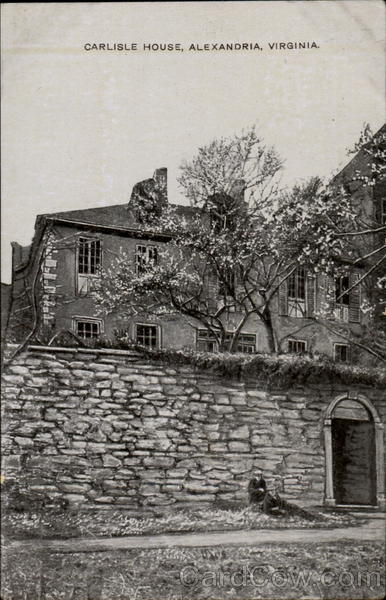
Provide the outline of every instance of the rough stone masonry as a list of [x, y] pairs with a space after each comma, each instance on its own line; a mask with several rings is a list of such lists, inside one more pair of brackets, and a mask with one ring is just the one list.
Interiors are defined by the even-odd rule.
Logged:
[[[263, 471], [269, 486], [278, 485], [282, 496], [309, 504], [321, 504], [324, 498], [325, 458], [323, 443], [323, 418], [327, 407], [334, 397], [348, 391], [348, 387], [328, 382], [283, 390], [270, 388], [252, 380], [245, 381], [227, 380], [189, 366], [169, 367], [130, 351], [32, 347], [17, 358], [3, 376], [4, 477], [24, 480], [28, 492], [43, 493], [52, 498], [64, 497], [73, 505], [107, 508], [123, 506], [134, 514], [145, 512], [162, 512], [183, 507], [221, 506], [230, 503], [246, 504], [248, 482], [257, 470]], [[380, 390], [362, 387], [361, 391], [379, 408], [382, 394]]]

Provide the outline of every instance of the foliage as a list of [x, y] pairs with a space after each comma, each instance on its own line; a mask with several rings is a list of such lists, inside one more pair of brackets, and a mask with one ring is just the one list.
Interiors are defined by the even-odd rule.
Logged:
[[206, 146], [199, 148], [196, 156], [189, 162], [183, 162], [178, 182], [193, 206], [198, 206], [208, 209], [218, 210], [217, 197], [236, 198], [246, 192], [246, 201], [250, 204], [261, 205], [267, 200], [271, 200], [278, 188], [277, 175], [284, 164], [273, 147], [267, 147], [252, 126], [238, 135], [228, 138], [222, 138], [214, 140]]
[[[263, 219], [262, 209], [266, 202], [268, 189], [270, 202], [277, 191], [276, 176], [281, 167], [281, 162], [274, 151], [265, 147], [252, 128], [245, 133], [228, 140], [220, 139], [199, 150], [197, 157], [182, 166], [180, 181], [195, 210], [185, 217], [174, 206], [164, 211], [158, 222], [158, 231], [168, 232], [171, 238], [167, 248], [159, 251], [158, 261], [149, 261], [138, 270], [128, 256], [120, 256], [103, 275], [101, 288], [97, 294], [97, 301], [101, 309], [107, 311], [118, 310], [132, 314], [151, 313], [162, 315], [177, 313], [204, 326], [217, 341], [219, 348], [224, 349], [228, 346], [233, 350], [237, 347], [237, 339], [243, 325], [252, 313], [264, 314], [264, 305], [253, 296], [258, 284], [252, 272], [255, 261], [260, 257], [263, 264], [270, 253], [266, 240], [255, 235], [257, 223]], [[227, 341], [226, 315], [230, 311], [238, 311], [238, 323]]]
[[[275, 355], [264, 353], [249, 354], [224, 352], [198, 352], [189, 348], [180, 350], [168, 349], [150, 349], [133, 342], [127, 334], [120, 331], [115, 339], [102, 338], [98, 339], [89, 339], [85, 345], [88, 349], [117, 349], [137, 352], [152, 361], [157, 361], [175, 367], [183, 365], [213, 373], [221, 377], [230, 378], [236, 378], [242, 380], [254, 379], [266, 385], [282, 388], [292, 385], [323, 382], [332, 379], [338, 383], [369, 385], [378, 388], [386, 385], [386, 375], [383, 367], [377, 366], [367, 367], [360, 364], [334, 362], [330, 357], [322, 354], [307, 354], [297, 355], [286, 353]], [[62, 344], [63, 347], [75, 347], [72, 345]]]
[[371, 129], [368, 123], [364, 123], [363, 127], [358, 140], [355, 144], [353, 148], [348, 150], [348, 154], [357, 154], [361, 152], [367, 156], [368, 160], [368, 170], [356, 169], [353, 180], [358, 181], [367, 186], [373, 187], [386, 179], [386, 127], [382, 127], [379, 131], [374, 134]]
[[[303, 266], [310, 275], [322, 272], [334, 276], [346, 275], [354, 266], [363, 269], [352, 287], [377, 274], [377, 270], [384, 258], [384, 247], [374, 247], [374, 239], [363, 233], [363, 220], [350, 193], [338, 177], [326, 185], [316, 176], [288, 190], [279, 190], [278, 174], [283, 165], [273, 148], [267, 148], [253, 127], [238, 136], [218, 139], [199, 149], [192, 161], [182, 163], [179, 181], [194, 210], [186, 213], [173, 206], [165, 207], [153, 225], [154, 230], [170, 236], [169, 244], [158, 247], [158, 257], [149, 259], [139, 269], [128, 255], [122, 253], [103, 274], [101, 287], [95, 296], [100, 312], [116, 312], [123, 316], [154, 314], [162, 318], [179, 314], [194, 327], [204, 327], [219, 350], [237, 352], [239, 335], [252, 314], [258, 318], [265, 328], [270, 353], [281, 351], [276, 319], [279, 288]], [[326, 302], [319, 307], [317, 315], [308, 307], [302, 307], [303, 315], [324, 324], [335, 301], [335, 291], [327, 290]], [[370, 313], [378, 299], [369, 293], [361, 305], [364, 313]], [[361, 140], [367, 150], [371, 145], [367, 136]]]

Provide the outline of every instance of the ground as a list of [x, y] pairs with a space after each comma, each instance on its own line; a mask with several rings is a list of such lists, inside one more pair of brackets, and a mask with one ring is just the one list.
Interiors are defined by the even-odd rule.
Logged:
[[[61, 513], [6, 514], [5, 542], [3, 554], [2, 600], [177, 600], [188, 599], [225, 600], [314, 598], [354, 600], [384, 598], [384, 557], [380, 518], [365, 522], [354, 515], [320, 514], [313, 522], [293, 516], [279, 519], [245, 509], [237, 511], [208, 511], [204, 513], [184, 513], [155, 518], [134, 519], [118, 511], [94, 514], [83, 512], [67, 514], [67, 521]], [[194, 532], [187, 534], [166, 534], [171, 531]], [[207, 533], [221, 529], [223, 533]]]
[[38, 538], [42, 539], [59, 538], [64, 539], [78, 537], [111, 537], [133, 535], [146, 535], [179, 532], [191, 532], [228, 531], [246, 529], [327, 528], [343, 527], [360, 524], [361, 520], [354, 516], [331, 512], [327, 513], [314, 509], [310, 513], [309, 519], [296, 515], [291, 515], [284, 517], [274, 517], [248, 507], [243, 509], [225, 510], [196, 510], [176, 512], [157, 517], [134, 518], [125, 510], [87, 510], [59, 511], [51, 510], [24, 512], [6, 511], [2, 521], [3, 534], [12, 539]]
[[266, 544], [258, 547], [174, 548], [88, 553], [50, 554], [38, 552], [8, 551], [3, 553], [3, 600], [109, 600], [256, 599], [319, 598], [328, 599], [345, 598], [349, 599], [382, 598], [384, 594], [384, 570], [382, 545], [378, 543], [351, 544], [342, 543], [278, 545]]

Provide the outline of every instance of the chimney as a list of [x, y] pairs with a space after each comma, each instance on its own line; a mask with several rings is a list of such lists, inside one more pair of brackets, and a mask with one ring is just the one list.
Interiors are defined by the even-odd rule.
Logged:
[[133, 188], [128, 206], [128, 210], [133, 210], [137, 220], [143, 223], [150, 223], [161, 216], [163, 209], [168, 205], [167, 184], [167, 168], [158, 168], [154, 173], [153, 177], [137, 183]]
[[153, 178], [155, 182], [155, 190], [158, 194], [159, 201], [161, 205], [166, 205], [168, 202], [167, 178], [167, 168], [163, 167], [165, 168], [160, 168], [156, 169], [154, 173]]

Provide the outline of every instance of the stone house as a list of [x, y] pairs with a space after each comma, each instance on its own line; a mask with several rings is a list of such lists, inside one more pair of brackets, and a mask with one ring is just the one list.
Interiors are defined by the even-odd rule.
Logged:
[[[101, 316], [97, 314], [93, 294], [100, 278], [101, 266], [108, 267], [112, 260], [124, 252], [129, 255], [137, 272], [159, 259], [160, 251], [170, 240], [170, 236], [152, 228], [152, 215], [157, 215], [168, 204], [167, 169], [156, 169], [153, 177], [134, 185], [129, 204], [116, 205], [41, 215], [37, 217], [32, 245], [24, 248], [14, 241], [13, 246], [11, 318], [9, 322], [12, 341], [21, 341], [34, 325], [39, 336], [47, 342], [67, 331], [81, 338], [113, 337], [115, 331], [124, 330], [132, 340], [144, 346], [180, 349], [189, 348], [207, 351], [216, 351], [216, 342], [199, 322], [187, 319], [178, 314], [160, 317], [145, 313], [123, 318], [116, 314]], [[359, 276], [358, 270], [353, 270], [351, 274], [331, 280], [326, 275], [311, 276], [300, 267], [280, 287], [273, 316], [275, 331], [279, 332], [278, 347], [285, 352], [296, 353], [303, 352], [322, 353], [344, 363], [356, 357], [356, 349], [334, 327], [325, 329], [312, 318], [326, 300], [326, 293], [340, 299], [332, 306], [331, 319], [338, 325], [346, 325], [359, 336], [365, 319], [360, 309], [365, 289], [357, 287], [346, 293]], [[385, 209], [384, 186], [366, 192], [351, 183], [353, 171], [366, 168], [366, 156], [359, 153], [338, 176], [348, 184], [358, 201], [358, 210], [372, 228], [377, 221], [381, 223], [380, 205]], [[251, 315], [243, 327], [238, 344], [238, 351], [250, 353], [267, 350], [268, 346], [265, 328], [257, 316]], [[174, 205], [177, 214], [188, 219], [198, 210], [187, 206]], [[238, 314], [230, 313], [225, 316], [229, 330], [234, 330]], [[219, 299], [219, 289], [213, 288], [212, 293]], [[143, 197], [147, 201], [141, 206]], [[373, 238], [371, 244], [378, 243]]]

